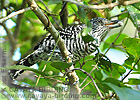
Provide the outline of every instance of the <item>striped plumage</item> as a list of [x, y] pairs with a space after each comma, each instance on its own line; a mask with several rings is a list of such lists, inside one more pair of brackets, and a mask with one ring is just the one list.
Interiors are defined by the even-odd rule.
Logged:
[[[87, 34], [91, 36], [95, 39], [95, 40], [91, 42], [87, 43], [86, 43], [83, 41], [81, 36], [79, 35], [81, 32], [86, 26], [85, 24], [77, 25], [70, 26], [66, 28], [59, 31], [60, 35], [60, 37], [64, 40], [66, 47], [70, 53], [73, 61], [78, 60], [80, 56], [81, 57], [88, 55], [94, 52], [95, 51], [95, 47], [92, 44], [99, 46], [101, 41], [104, 36], [110, 29], [110, 27], [106, 25], [111, 22], [104, 18], [93, 18], [95, 19], [91, 19], [90, 21], [92, 25], [92, 30]], [[51, 54], [53, 50], [55, 45], [55, 41], [51, 35], [49, 35], [39, 43], [34, 49], [35, 51], [23, 59], [22, 59], [15, 65], [19, 65], [32, 66], [34, 64], [43, 60], [47, 60], [48, 58]], [[55, 52], [54, 50], [53, 56], [51, 60], [62, 60], [62, 56], [61, 55], [58, 47], [56, 47]], [[22, 70], [10, 70], [10, 76], [14, 79], [24, 71]]]

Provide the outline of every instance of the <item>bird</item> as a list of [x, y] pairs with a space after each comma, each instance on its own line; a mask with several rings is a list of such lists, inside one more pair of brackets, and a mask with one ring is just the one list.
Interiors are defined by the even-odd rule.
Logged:
[[[62, 29], [58, 31], [60, 35], [60, 36], [64, 41], [66, 47], [69, 52], [73, 62], [80, 59], [79, 57], [83, 57], [91, 54], [96, 50], [95, 46], [100, 46], [101, 42], [104, 37], [112, 28], [116, 28], [121, 26], [123, 24], [118, 20], [113, 20], [111, 21], [105, 18], [102, 18], [98, 17], [90, 20], [91, 28], [91, 29], [88, 33], [88, 35], [94, 38], [93, 41], [91, 41], [87, 43], [83, 40], [82, 35], [78, 35], [80, 34], [84, 31], [82, 30], [88, 27], [87, 26], [86, 24], [82, 24], [72, 25]], [[54, 48], [56, 43], [52, 36], [50, 35], [49, 35], [46, 37], [41, 41], [34, 47], [34, 51], [30, 54], [28, 55], [24, 58], [18, 61], [19, 62], [15, 65], [23, 65], [29, 67], [43, 60], [47, 60], [52, 53], [53, 51], [52, 59], [50, 60], [63, 60], [61, 53], [57, 45], [55, 49]], [[20, 70], [12, 69], [10, 71], [9, 69], [9, 74], [12, 79], [16, 79], [18, 76], [24, 72], [24, 70]]]

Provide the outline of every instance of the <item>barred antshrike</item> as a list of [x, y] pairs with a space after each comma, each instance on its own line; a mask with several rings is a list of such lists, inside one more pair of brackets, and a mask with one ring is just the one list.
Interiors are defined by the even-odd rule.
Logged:
[[[94, 52], [95, 50], [95, 46], [99, 46], [101, 42], [102, 39], [108, 31], [112, 28], [118, 27], [122, 25], [118, 23], [120, 21], [114, 20], [115, 21], [110, 21], [104, 18], [95, 18], [90, 20], [92, 27], [92, 29], [89, 33], [88, 31], [88, 35], [92, 36], [95, 40], [91, 41], [93, 42], [86, 43], [82, 40], [82, 36], [80, 35], [79, 35], [86, 26], [86, 24], [82, 24], [70, 26], [63, 29], [59, 31], [60, 35], [60, 37], [64, 40], [66, 47], [70, 53], [73, 61], [79, 59], [78, 56], [81, 57], [88, 55]], [[34, 64], [43, 60], [47, 60], [48, 58], [51, 54], [53, 50], [55, 45], [55, 41], [51, 35], [49, 35], [41, 41], [34, 49], [35, 51], [23, 59], [22, 59], [15, 65], [20, 65], [31, 66]], [[52, 59], [62, 60], [62, 57], [60, 51], [58, 47], [56, 47], [53, 54]], [[10, 70], [10, 75], [12, 79], [14, 79], [22, 73], [25, 71], [23, 70], [16, 70], [12, 69], [14, 70]], [[93, 44], [95, 45], [92, 45]]]

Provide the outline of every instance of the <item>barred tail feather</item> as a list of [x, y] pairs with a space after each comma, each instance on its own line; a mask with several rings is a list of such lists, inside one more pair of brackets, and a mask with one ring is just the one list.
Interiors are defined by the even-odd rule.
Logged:
[[[37, 57], [34, 58], [34, 56], [36, 56], [34, 51], [34, 52], [23, 59], [20, 60], [16, 65], [23, 65], [29, 67], [35, 64], [35, 63], [37, 63], [37, 62], [39, 58], [37, 59]], [[21, 69], [21, 70], [16, 70], [16, 69], [9, 70], [9, 74], [11, 78], [14, 80], [15, 79], [21, 74], [25, 71]], [[34, 60], [36, 58], [36, 60]], [[33, 58], [34, 58], [34, 59]]]

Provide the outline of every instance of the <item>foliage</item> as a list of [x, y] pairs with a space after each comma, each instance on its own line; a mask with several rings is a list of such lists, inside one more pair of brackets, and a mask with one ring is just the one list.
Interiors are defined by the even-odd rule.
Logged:
[[[140, 81], [137, 77], [129, 78], [127, 77], [130, 75], [140, 74], [140, 38], [139, 40], [140, 32], [140, 26], [139, 28], [140, 20], [140, 3], [138, 3], [127, 5], [119, 5], [112, 8], [110, 7], [102, 10], [86, 8], [77, 5], [73, 3], [67, 3], [67, 9], [69, 16], [67, 16], [69, 25], [79, 22], [85, 23], [88, 27], [83, 31], [82, 37], [85, 42], [86, 43], [97, 40], [87, 34], [91, 30], [90, 26], [89, 19], [96, 17], [101, 17], [110, 19], [115, 17], [120, 20], [124, 21], [124, 25], [116, 31], [116, 30], [111, 31], [111, 34], [108, 34], [102, 42], [100, 48], [96, 47], [97, 51], [96, 55], [90, 55], [85, 57], [78, 61], [72, 63], [68, 63], [60, 61], [43, 61], [36, 64], [40, 67], [36, 69], [23, 66], [9, 66], [5, 68], [0, 69], [22, 69], [24, 70], [33, 72], [36, 77], [32, 76], [32, 78], [27, 77], [19, 80], [21, 81], [16, 81], [21, 87], [24, 83], [29, 87], [33, 87], [37, 85], [39, 87], [43, 90], [40, 98], [44, 99], [45, 94], [51, 96], [47, 98], [52, 99], [55, 99], [50, 97], [53, 96], [59, 99], [63, 98], [68, 99], [63, 96], [69, 96], [67, 95], [69, 88], [68, 89], [69, 82], [66, 77], [66, 69], [72, 65], [76, 68], [80, 68], [83, 69], [83, 73], [81, 70], [75, 70], [79, 78], [80, 88], [82, 89], [81, 96], [90, 96], [90, 98], [87, 97], [86, 99], [100, 99], [97, 89], [91, 81], [91, 78], [84, 73], [90, 74], [93, 78], [98, 87], [100, 91], [107, 100], [113, 98], [123, 100], [133, 100], [131, 99], [138, 100], [140, 97], [140, 91], [138, 88], [134, 88], [133, 85], [139, 86]], [[7, 28], [10, 30], [13, 37], [17, 30], [20, 31], [17, 38], [15, 38], [16, 43], [15, 51], [20, 48], [21, 57], [24, 57], [33, 51], [34, 46], [43, 38], [49, 33], [44, 30], [44, 26], [41, 23], [36, 15], [31, 11], [26, 11], [21, 18], [21, 22], [17, 23], [18, 16], [13, 17], [10, 19], [16, 25], [11, 28]], [[58, 31], [63, 25], [60, 21], [60, 14], [59, 14], [62, 9], [63, 4], [61, 0], [45, 0], [43, 1], [49, 10], [46, 9], [42, 2], [36, 1], [37, 4], [48, 17], [51, 22], [55, 27]], [[5, 5], [4, 3], [0, 5], [0, 11], [3, 15], [0, 15], [0, 19], [7, 16], [11, 13], [16, 11], [20, 9], [23, 1], [21, 0], [9, 0], [9, 4]], [[0, 81], [0, 98], [3, 97], [7, 100], [11, 95], [13, 99], [17, 100], [21, 97], [17, 97], [18, 91], [10, 92], [11, 88], [7, 86]], [[108, 53], [112, 50], [117, 50], [116, 54], [120, 52], [126, 55], [126, 58], [121, 65], [121, 63], [112, 61], [113, 57], [108, 57]], [[93, 4], [104, 5], [108, 4], [110, 0], [83, 0], [81, 4], [88, 6]], [[6, 33], [6, 35], [0, 37], [6, 41], [2, 43], [6, 46], [7, 53], [9, 51], [13, 57], [14, 53], [15, 52], [11, 52], [11, 42], [6, 42], [10, 41], [10, 37]], [[27, 91], [21, 92], [25, 95], [30, 93], [30, 98], [25, 98], [27, 100], [31, 98], [38, 99], [33, 92], [30, 92], [31, 90], [36, 91], [41, 91], [36, 88], [31, 89], [31, 88]], [[136, 33], [126, 33], [129, 31], [124, 31], [127, 25], [131, 25], [133, 24], [135, 28], [131, 29], [127, 28], [126, 30], [135, 30], [136, 27]], [[119, 0], [111, 0], [113, 4], [117, 1], [124, 3]], [[16, 28], [19, 24], [21, 25], [19, 30]], [[47, 89], [50, 89], [49, 93], [46, 92]], [[10, 27], [7, 23], [5, 27]], [[118, 56], [114, 59], [121, 58], [121, 57]], [[57, 95], [55, 94], [56, 90], [58, 93]], [[0, 46], [1, 48], [5, 48], [1, 45]], [[24, 8], [28, 6], [26, 4]], [[129, 80], [124, 80], [127, 78]], [[40, 77], [40, 80], [37, 79]]]

